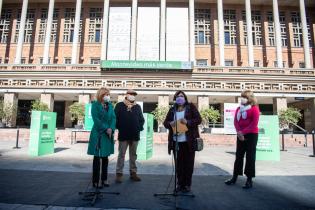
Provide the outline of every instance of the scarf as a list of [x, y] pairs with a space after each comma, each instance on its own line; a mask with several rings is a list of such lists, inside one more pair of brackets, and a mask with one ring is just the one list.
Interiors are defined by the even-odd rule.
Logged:
[[137, 104], [136, 103], [135, 101], [133, 102], [131, 102], [126, 99], [124, 99], [123, 103], [124, 101], [124, 103], [127, 107], [127, 111], [131, 111], [132, 107]]
[[240, 121], [241, 117], [245, 120], [247, 117], [247, 113], [246, 111], [250, 109], [251, 109], [251, 105], [241, 105], [239, 110], [237, 114], [237, 121]]

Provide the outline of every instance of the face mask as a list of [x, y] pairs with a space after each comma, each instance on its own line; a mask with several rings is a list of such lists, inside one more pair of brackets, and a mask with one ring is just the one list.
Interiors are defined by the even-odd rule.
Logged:
[[184, 105], [185, 103], [185, 98], [181, 96], [179, 97], [177, 97], [176, 100], [176, 104], [180, 105]]
[[132, 102], [135, 101], [135, 96], [131, 95], [129, 95], [128, 94], [127, 99]]
[[103, 97], [104, 101], [105, 102], [109, 102], [110, 100], [110, 96], [105, 96]]
[[248, 100], [247, 98], [241, 97], [241, 100], [240, 101], [242, 105], [243, 105], [247, 104]]

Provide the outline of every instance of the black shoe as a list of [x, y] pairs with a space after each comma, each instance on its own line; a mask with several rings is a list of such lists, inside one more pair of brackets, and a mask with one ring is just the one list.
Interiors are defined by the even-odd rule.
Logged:
[[108, 181], [106, 180], [107, 181], [102, 181], [102, 186], [105, 187], [109, 187], [110, 186]]
[[253, 187], [253, 183], [252, 180], [247, 179], [246, 183], [244, 184], [243, 189], [249, 189]]
[[234, 178], [232, 178], [225, 181], [226, 186], [227, 185], [234, 185], [236, 183], [236, 179]]
[[182, 188], [182, 192], [185, 193], [187, 193], [191, 191], [191, 187], [190, 186], [186, 186]]
[[182, 192], [183, 188], [184, 190], [183, 186], [177, 185], [176, 190], [175, 188], [175, 192]]

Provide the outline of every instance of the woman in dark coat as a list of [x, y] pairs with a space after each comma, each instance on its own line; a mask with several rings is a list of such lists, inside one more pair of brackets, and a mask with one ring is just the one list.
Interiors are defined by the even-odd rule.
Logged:
[[115, 129], [116, 119], [115, 113], [109, 96], [110, 92], [107, 88], [100, 88], [96, 95], [96, 100], [92, 102], [91, 112], [94, 123], [91, 132], [88, 147], [87, 153], [94, 156], [93, 161], [93, 177], [92, 179], [94, 188], [98, 186], [100, 175], [100, 165], [102, 161], [102, 166], [101, 183], [100, 187], [109, 186], [107, 179], [108, 157], [109, 156], [114, 153], [114, 133]]
[[[195, 152], [194, 143], [199, 136], [198, 124], [199, 126], [202, 120], [199, 112], [193, 104], [188, 102], [186, 94], [182, 91], [177, 91], [174, 96], [175, 105], [169, 110], [163, 125], [169, 130], [168, 141], [168, 153], [171, 154], [172, 149], [174, 153], [175, 144], [176, 146], [176, 139], [178, 143], [177, 158], [177, 179], [178, 179], [176, 191], [189, 192], [191, 189], [192, 177], [194, 166]], [[184, 133], [177, 133], [177, 137], [173, 131], [173, 127], [175, 127], [175, 118], [177, 121], [177, 123], [181, 123], [187, 126], [188, 130]], [[175, 108], [176, 110], [176, 119], [175, 116]]]

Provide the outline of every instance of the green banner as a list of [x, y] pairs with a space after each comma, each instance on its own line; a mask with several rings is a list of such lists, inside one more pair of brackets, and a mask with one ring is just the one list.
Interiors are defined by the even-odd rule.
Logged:
[[92, 118], [91, 111], [91, 103], [89, 103], [85, 105], [85, 113], [84, 126], [84, 130], [86, 130], [91, 131], [93, 126], [94, 122]]
[[138, 144], [137, 153], [137, 159], [140, 160], [147, 160], [152, 157], [153, 153], [153, 115], [151, 114], [144, 113], [145, 124], [144, 125], [144, 129], [140, 134], [140, 140]]
[[32, 111], [31, 116], [30, 138], [29, 147], [29, 155], [34, 156], [42, 156], [40, 155], [50, 154], [54, 153], [55, 131], [56, 125], [56, 114], [57, 113], [53, 112]]
[[259, 128], [259, 134], [257, 146], [256, 151], [256, 159], [259, 160], [269, 160], [280, 161], [280, 156], [279, 135], [279, 120], [277, 115], [261, 115], [260, 118], [258, 126]]
[[101, 68], [104, 69], [193, 69], [193, 65], [192, 62], [172, 61], [140, 61], [120, 60], [102, 60], [101, 63]]

